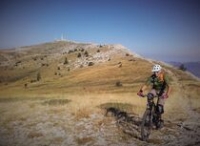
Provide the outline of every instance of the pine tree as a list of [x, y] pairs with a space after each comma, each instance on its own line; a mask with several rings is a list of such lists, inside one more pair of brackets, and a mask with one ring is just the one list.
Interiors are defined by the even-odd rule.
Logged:
[[37, 74], [37, 81], [40, 81], [41, 79], [41, 75], [39, 71]]
[[67, 57], [65, 57], [65, 59], [64, 64], [68, 64], [69, 63]]
[[181, 64], [179, 67], [180, 70], [185, 71], [188, 69], [183, 65], [185, 64]]

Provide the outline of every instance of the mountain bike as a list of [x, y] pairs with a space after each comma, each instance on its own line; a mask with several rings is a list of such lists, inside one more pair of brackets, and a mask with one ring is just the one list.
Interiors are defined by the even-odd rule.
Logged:
[[[141, 124], [141, 139], [144, 141], [148, 140], [149, 137], [152, 129], [160, 129], [158, 128], [163, 127], [164, 123], [162, 119], [161, 121], [161, 117], [159, 113], [158, 115], [156, 108], [157, 110], [158, 100], [159, 100], [158, 96], [155, 96], [151, 93], [148, 94], [143, 96], [143, 97], [147, 97], [148, 104], [147, 105], [145, 112], [144, 112]], [[157, 97], [157, 101], [155, 104], [154, 99], [156, 97]]]

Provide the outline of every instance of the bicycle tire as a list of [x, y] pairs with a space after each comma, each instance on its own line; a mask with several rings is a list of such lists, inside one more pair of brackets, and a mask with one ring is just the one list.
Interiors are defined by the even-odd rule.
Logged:
[[152, 115], [150, 109], [147, 109], [144, 114], [142, 119], [141, 128], [141, 139], [144, 141], [148, 140], [149, 136], [151, 132], [152, 122]]

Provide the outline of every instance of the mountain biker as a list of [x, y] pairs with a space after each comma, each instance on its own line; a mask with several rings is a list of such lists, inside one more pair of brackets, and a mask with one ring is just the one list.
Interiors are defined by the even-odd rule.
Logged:
[[159, 117], [160, 121], [164, 122], [161, 117], [161, 116], [164, 112], [164, 107], [165, 101], [168, 97], [171, 90], [171, 89], [169, 85], [169, 81], [168, 77], [162, 69], [162, 68], [159, 64], [155, 64], [152, 69], [152, 73], [153, 73], [147, 80], [145, 84], [143, 85], [142, 86], [137, 94], [138, 95], [142, 97], [144, 97], [143, 93], [146, 88], [150, 85], [151, 85], [151, 89], [147, 95], [147, 100], [150, 100], [148, 99], [153, 97], [150, 95], [157, 96], [158, 96], [158, 102], [157, 106], [156, 111]]

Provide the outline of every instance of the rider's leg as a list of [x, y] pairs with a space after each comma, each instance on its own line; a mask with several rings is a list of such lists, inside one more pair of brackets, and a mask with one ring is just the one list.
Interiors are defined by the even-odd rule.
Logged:
[[157, 111], [160, 116], [160, 119], [162, 119], [161, 116], [164, 112], [164, 110], [165, 98], [162, 97], [164, 96], [160, 96], [158, 100]]
[[151, 101], [157, 94], [155, 89], [152, 89], [147, 95], [147, 103], [150, 99]]
[[164, 113], [164, 109], [165, 99], [161, 96], [160, 98], [159, 96], [157, 107], [157, 111], [156, 109], [157, 112], [159, 123], [157, 126], [157, 128], [162, 128], [164, 123], [164, 121], [162, 119], [162, 114]]
[[[164, 109], [165, 99], [161, 96], [159, 97], [158, 98], [158, 105], [156, 110], [159, 115], [162, 115], [164, 113]], [[147, 101], [148, 100], [152, 98], [152, 96], [157, 96], [157, 91], [154, 89], [153, 89], [148, 93], [147, 97]]]
[[[157, 94], [156, 90], [154, 89], [150, 90], [150, 91], [147, 95], [147, 103], [150, 104], [152, 100]], [[156, 127], [157, 119], [158, 119], [157, 114], [154, 114], [153, 117], [152, 121], [153, 119], [153, 124], [152, 122], [153, 125], [151, 126], [155, 129], [157, 126]]]
[[162, 119], [161, 116], [164, 112], [164, 106], [160, 104], [157, 105], [157, 111], [156, 109], [158, 116], [159, 114], [159, 119], [161, 120]]

